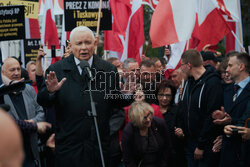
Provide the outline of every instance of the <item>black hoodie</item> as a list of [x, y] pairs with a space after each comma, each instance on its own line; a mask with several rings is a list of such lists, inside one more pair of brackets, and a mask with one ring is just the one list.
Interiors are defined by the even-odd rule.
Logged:
[[183, 129], [186, 136], [197, 142], [197, 147], [202, 150], [204, 150], [205, 146], [212, 145], [213, 140], [219, 135], [220, 128], [213, 124], [212, 113], [214, 111], [221, 108], [223, 104], [223, 90], [220, 77], [213, 67], [207, 66], [205, 72], [199, 79], [195, 81], [193, 77], [188, 78], [183, 91], [184, 96], [183, 98], [182, 107], [184, 110], [184, 125]]

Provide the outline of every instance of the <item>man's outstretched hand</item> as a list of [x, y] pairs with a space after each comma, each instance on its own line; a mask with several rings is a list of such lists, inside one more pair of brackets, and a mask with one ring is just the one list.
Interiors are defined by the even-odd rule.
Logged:
[[50, 71], [49, 75], [48, 73], [47, 75], [46, 84], [47, 88], [50, 93], [53, 93], [59, 90], [62, 86], [66, 80], [66, 78], [63, 78], [59, 83], [58, 80], [54, 71]]

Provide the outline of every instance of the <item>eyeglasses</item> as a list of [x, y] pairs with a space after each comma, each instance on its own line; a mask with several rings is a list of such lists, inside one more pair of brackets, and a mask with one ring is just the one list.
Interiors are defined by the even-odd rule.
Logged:
[[166, 97], [167, 98], [171, 98], [173, 96], [170, 94], [159, 94], [157, 95], [161, 98]]
[[145, 116], [143, 117], [143, 121], [147, 121], [147, 119], [152, 117], [154, 115], [152, 114], [154, 113], [150, 112]]

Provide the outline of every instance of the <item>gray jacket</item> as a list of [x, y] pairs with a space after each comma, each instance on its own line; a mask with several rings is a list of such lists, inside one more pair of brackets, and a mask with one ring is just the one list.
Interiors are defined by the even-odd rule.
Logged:
[[[36, 102], [37, 96], [35, 91], [33, 87], [29, 85], [26, 85], [25, 89], [22, 92], [24, 102], [28, 119], [28, 120], [31, 119], [37, 122], [45, 121], [45, 115], [43, 111], [43, 108]], [[34, 158], [39, 164], [39, 166], [41, 166], [40, 161], [38, 149], [38, 142], [37, 135], [36, 133], [32, 133], [31, 135], [30, 133], [30, 139], [31, 143], [30, 143]], [[10, 95], [4, 95], [4, 102], [10, 106], [10, 110], [8, 112], [13, 118], [18, 119], [19, 119], [19, 117], [11, 100], [9, 96]]]

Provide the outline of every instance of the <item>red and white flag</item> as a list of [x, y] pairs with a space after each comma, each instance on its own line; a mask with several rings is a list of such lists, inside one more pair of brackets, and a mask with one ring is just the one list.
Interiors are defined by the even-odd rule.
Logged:
[[60, 47], [59, 42], [57, 29], [55, 21], [55, 17], [53, 11], [52, 0], [45, 0], [45, 3], [44, 8], [45, 8], [43, 17], [42, 26], [41, 42], [44, 46], [48, 46], [49, 50], [51, 47], [52, 46], [56, 46], [56, 49], [59, 49]]
[[112, 15], [113, 20], [112, 21], [112, 31], [114, 32], [122, 35], [125, 36], [126, 31], [128, 24], [129, 18], [131, 14], [131, 7], [130, 0], [110, 0], [110, 4]]
[[109, 57], [116, 57], [119, 59], [121, 59], [121, 57], [124, 47], [123, 48], [124, 43], [124, 39], [126, 35], [126, 29], [128, 25], [129, 17], [131, 13], [131, 7], [130, 0], [110, 0], [110, 5], [112, 13], [112, 30], [106, 31], [104, 31], [104, 50], [108, 50], [109, 52]]
[[221, 12], [226, 20], [232, 32], [234, 32], [239, 41], [238, 41], [232, 33], [228, 33], [226, 36], [226, 53], [233, 50], [240, 51], [243, 44], [242, 26], [241, 13], [241, 9], [240, 0], [232, 0], [228, 1], [224, 0], [212, 0], [217, 7]]
[[143, 10], [142, 1], [140, 0], [133, 0], [131, 10], [132, 11], [130, 16], [129, 18], [128, 25], [126, 30], [126, 34], [124, 42], [124, 48], [123, 53], [121, 59], [122, 63], [125, 59], [129, 58], [133, 58], [136, 59], [138, 63], [140, 63], [143, 49], [144, 39], [144, 29], [143, 14]]
[[166, 45], [188, 40], [191, 36], [194, 26], [195, 22], [195, 18], [196, 0], [160, 0], [153, 14], [151, 21], [150, 33], [150, 37], [152, 42], [152, 47], [160, 47]]
[[203, 1], [197, 0], [198, 6], [198, 13], [197, 11], [198, 17], [198, 30], [194, 30], [193, 36], [198, 39], [199, 39], [199, 43], [196, 49], [200, 51], [206, 44], [217, 45], [220, 40], [231, 31], [230, 28], [219, 10], [214, 3], [210, 0]]
[[40, 29], [38, 19], [26, 18], [25, 19], [25, 29], [26, 39], [40, 39], [41, 35], [40, 33]]
[[123, 49], [123, 45], [120, 37], [118, 36], [120, 35], [112, 30], [108, 31], [104, 31], [104, 50], [114, 51], [117, 52], [122, 53], [124, 48]]
[[123, 61], [128, 58], [133, 58], [140, 62], [141, 58], [144, 41], [144, 37], [143, 16], [143, 9], [141, 0], [133, 0], [132, 7], [129, 3], [129, 1], [111, 0], [111, 7], [113, 18], [113, 27], [112, 31], [105, 31], [104, 44], [105, 50], [113, 51], [116, 52], [121, 61]]

